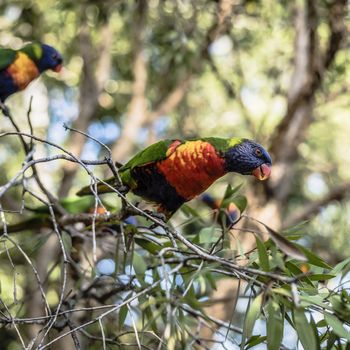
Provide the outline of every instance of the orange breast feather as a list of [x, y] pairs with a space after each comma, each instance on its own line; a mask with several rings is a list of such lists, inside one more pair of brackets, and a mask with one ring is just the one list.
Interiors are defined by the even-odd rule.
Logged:
[[213, 182], [225, 174], [224, 165], [224, 160], [219, 157], [215, 149], [210, 143], [198, 140], [199, 141], [189, 141], [177, 147], [174, 152], [172, 145], [168, 148], [172, 151], [168, 158], [158, 163], [158, 168], [165, 177], [169, 184], [175, 188], [178, 194], [187, 200], [191, 199], [205, 191]]
[[19, 51], [15, 60], [7, 69], [17, 87], [21, 90], [25, 88], [31, 81], [38, 77], [40, 73], [34, 62], [25, 54]]

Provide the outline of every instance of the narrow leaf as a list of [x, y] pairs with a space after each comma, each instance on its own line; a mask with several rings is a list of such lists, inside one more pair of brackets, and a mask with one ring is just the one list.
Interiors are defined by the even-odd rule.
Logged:
[[263, 294], [259, 294], [253, 301], [250, 305], [245, 317], [243, 334], [241, 346], [241, 350], [242, 349], [244, 348], [245, 340], [251, 336], [252, 334], [254, 325], [260, 314], [263, 300]]
[[247, 204], [247, 200], [245, 196], [242, 196], [240, 195], [233, 198], [232, 201], [238, 208], [241, 214], [246, 208]]
[[296, 243], [295, 244], [302, 252], [306, 257], [310, 265], [311, 264], [320, 267], [328, 269], [329, 269], [333, 268], [325, 262], [319, 257], [315, 254], [311, 252], [311, 251], [300, 245]]
[[329, 326], [333, 328], [333, 332], [339, 336], [339, 337], [347, 339], [349, 342], [350, 340], [350, 332], [344, 328], [343, 324], [336, 316], [326, 313], [325, 314], [325, 320]]
[[267, 343], [270, 350], [280, 350], [280, 345], [282, 341], [284, 328], [283, 326], [284, 318], [282, 314], [279, 306], [277, 302], [273, 300], [270, 300], [267, 307], [268, 315], [267, 322], [266, 327], [267, 325]]
[[155, 255], [159, 253], [159, 251], [164, 247], [162, 246], [157, 244], [147, 239], [136, 237], [134, 238], [136, 243], [137, 244], [141, 247], [146, 250], [153, 255]]
[[135, 251], [134, 250], [133, 261], [133, 266], [135, 271], [137, 275], [144, 275], [145, 272], [147, 268], [147, 265], [142, 256], [140, 255]]
[[294, 319], [295, 327], [299, 337], [300, 341], [304, 348], [304, 349], [311, 350], [317, 350], [317, 343], [315, 337], [312, 327], [308, 322], [303, 309], [295, 309], [294, 312]]
[[255, 236], [256, 242], [258, 251], [259, 259], [260, 264], [263, 270], [267, 272], [270, 270], [268, 256], [266, 248], [264, 244], [256, 234]]
[[71, 252], [72, 246], [72, 240], [71, 236], [64, 231], [63, 230], [62, 236], [61, 234], [63, 244], [65, 249], [67, 252]]
[[119, 324], [120, 330], [124, 325], [124, 324], [128, 311], [127, 305], [124, 305], [120, 308], [119, 313]]
[[343, 261], [339, 263], [332, 269], [331, 273], [336, 275], [342, 271], [349, 263], [350, 265], [350, 257], [348, 258]]
[[266, 341], [267, 337], [266, 336], [262, 336], [258, 335], [256, 336], [252, 336], [247, 343], [246, 346], [245, 350], [251, 349], [252, 348]]
[[279, 233], [275, 231], [261, 221], [251, 218], [249, 219], [251, 219], [265, 227], [271, 239], [279, 248], [279, 249], [287, 255], [298, 260], [303, 261], [307, 261], [307, 257], [305, 255], [296, 245], [292, 243], [287, 239]]
[[217, 241], [218, 237], [215, 234], [215, 229], [212, 225], [211, 227], [206, 227], [200, 230], [199, 235], [199, 239], [200, 243], [211, 243]]
[[242, 187], [243, 183], [242, 183], [237, 186], [233, 188], [231, 187], [233, 186], [229, 185], [226, 187], [225, 195], [224, 193], [224, 199], [226, 199], [230, 197], [234, 194]]
[[308, 260], [304, 253], [293, 243], [292, 243], [282, 235], [268, 227], [268, 226], [264, 225], [266, 228], [268, 232], [270, 237], [273, 241], [279, 248], [282, 251], [287, 255], [300, 261], [306, 261]]

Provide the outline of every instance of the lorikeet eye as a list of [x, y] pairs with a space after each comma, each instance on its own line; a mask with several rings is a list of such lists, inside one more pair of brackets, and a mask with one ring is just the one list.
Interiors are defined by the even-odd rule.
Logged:
[[57, 59], [58, 57], [57, 53], [53, 53], [51, 57], [54, 59]]
[[259, 157], [263, 156], [262, 155], [262, 152], [260, 148], [256, 148], [255, 150], [255, 154]]

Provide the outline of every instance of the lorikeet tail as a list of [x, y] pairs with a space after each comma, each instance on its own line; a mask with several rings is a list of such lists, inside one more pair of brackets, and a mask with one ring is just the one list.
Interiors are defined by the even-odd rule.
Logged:
[[[110, 187], [103, 183], [98, 183], [97, 186], [97, 194], [109, 193], [113, 192], [113, 191]], [[76, 195], [81, 196], [92, 195], [93, 193], [90, 186], [86, 186], [80, 190], [76, 193]], [[104, 180], [104, 182], [109, 184], [110, 186], [115, 187], [117, 186], [116, 179], [115, 177], [111, 177], [110, 179]]]

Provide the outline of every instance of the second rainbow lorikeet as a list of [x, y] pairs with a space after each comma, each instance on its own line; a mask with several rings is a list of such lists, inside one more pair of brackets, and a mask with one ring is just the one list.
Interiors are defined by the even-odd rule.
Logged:
[[[184, 203], [201, 194], [215, 181], [229, 172], [235, 172], [245, 175], [253, 175], [260, 180], [264, 180], [270, 176], [272, 162], [269, 154], [261, 145], [251, 140], [240, 138], [222, 138], [210, 137], [190, 140], [165, 140], [157, 142], [138, 153], [118, 170], [123, 184], [129, 188], [135, 194], [155, 204], [158, 212], [164, 214], [167, 219]], [[97, 187], [98, 193], [114, 192], [111, 188], [101, 182]], [[76, 193], [81, 196], [91, 194], [90, 185]], [[105, 181], [112, 186], [116, 186], [116, 178], [110, 178]]]
[[207, 206], [215, 211], [219, 211], [221, 210], [225, 215], [226, 220], [225, 221], [225, 225], [228, 227], [232, 226], [235, 223], [240, 219], [241, 213], [240, 209], [237, 206], [234, 202], [229, 202], [228, 205], [223, 208], [222, 207], [223, 201], [224, 200], [215, 198], [208, 193], [203, 193], [205, 194], [201, 195], [200, 200], [207, 205]]
[[0, 48], [0, 102], [4, 103], [5, 100], [11, 95], [18, 91], [25, 89], [29, 83], [38, 77], [43, 72], [49, 69], [59, 72], [61, 70], [63, 59], [59, 52], [54, 48], [45, 44], [31, 43], [18, 50], [14, 50], [5, 48]]

